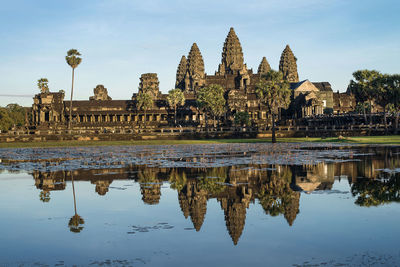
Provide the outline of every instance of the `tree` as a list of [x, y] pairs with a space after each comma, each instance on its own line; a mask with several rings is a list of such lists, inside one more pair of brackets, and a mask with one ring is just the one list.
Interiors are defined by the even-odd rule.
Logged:
[[13, 120], [10, 117], [9, 111], [5, 108], [0, 107], [0, 131], [2, 132], [7, 131], [11, 128], [13, 124]]
[[206, 127], [207, 125], [207, 111], [213, 116], [214, 120], [214, 127], [216, 127], [215, 123], [217, 116], [221, 116], [224, 114], [225, 110], [226, 101], [224, 97], [224, 89], [222, 86], [215, 84], [210, 85], [202, 88], [198, 91], [197, 102], [200, 108], [205, 111], [206, 119]]
[[250, 121], [249, 119], [250, 117], [248, 112], [236, 112], [234, 116], [234, 123], [237, 125], [244, 126], [244, 125], [248, 126]]
[[27, 108], [25, 108], [17, 104], [14, 103], [6, 105], [6, 109], [7, 109], [9, 113], [9, 117], [11, 118], [12, 122], [12, 124], [19, 127], [24, 125], [25, 121], [25, 115], [27, 112]]
[[178, 105], [179, 106], [183, 106], [185, 103], [185, 97], [183, 91], [177, 88], [175, 89], [173, 89], [168, 92], [167, 100], [168, 104], [174, 111], [174, 123], [176, 126], [177, 122], [176, 117], [177, 117], [176, 113]]
[[71, 96], [69, 112], [69, 119], [68, 126], [69, 130], [71, 128], [72, 114], [72, 101], [73, 97], [74, 79], [74, 71], [78, 66], [81, 63], [82, 59], [78, 56], [82, 56], [81, 55], [76, 49], [71, 49], [67, 52], [67, 56], [65, 58], [67, 63], [72, 69], [72, 77]]
[[137, 100], [137, 109], [139, 110], [143, 110], [144, 112], [144, 118], [145, 122], [144, 126], [146, 127], [146, 117], [147, 111], [153, 107], [153, 100], [150, 94], [147, 91], [149, 90], [141, 90], [137, 95], [136, 102]]
[[48, 79], [46, 78], [42, 78], [38, 80], [37, 85], [41, 92], [42, 93], [48, 93], [49, 91], [48, 83]]
[[384, 204], [395, 202], [400, 203], [400, 177], [397, 173], [392, 176], [388, 177], [381, 177], [378, 179], [360, 179], [355, 182], [351, 187], [351, 192], [354, 197], [357, 197], [355, 204], [366, 207], [383, 205]]
[[370, 123], [372, 123], [372, 100], [376, 97], [377, 93], [375, 89], [373, 84], [374, 80], [382, 76], [382, 74], [375, 70], [359, 70], [355, 72], [354, 71], [353, 76], [355, 80], [351, 80], [349, 86], [350, 92], [354, 94], [357, 102], [363, 104], [363, 111], [364, 115], [365, 123], [367, 123], [367, 118], [365, 108], [365, 101], [371, 106]]
[[27, 108], [25, 108], [17, 104], [9, 104], [5, 107], [0, 107], [0, 130], [2, 131], [6, 131], [10, 130], [13, 126], [15, 126], [19, 127], [24, 125], [25, 121], [25, 115], [27, 111]]
[[275, 118], [281, 108], [288, 108], [290, 101], [291, 91], [289, 87], [289, 83], [283, 79], [283, 73], [271, 70], [265, 76], [261, 78], [259, 82], [256, 86], [256, 93], [261, 102], [266, 106], [269, 114], [272, 115], [272, 142], [276, 144], [275, 127]]
[[385, 131], [387, 131], [387, 113], [389, 106], [391, 102], [391, 95], [389, 92], [391, 89], [389, 85], [389, 83], [390, 75], [385, 74], [381, 75], [380, 75], [372, 81], [372, 85], [374, 89], [375, 93], [375, 102], [384, 108], [384, 119]]
[[400, 77], [399, 73], [394, 75], [390, 75], [388, 79], [388, 87], [387, 91], [389, 95], [390, 103], [388, 106], [389, 110], [395, 114], [395, 134], [399, 133], [398, 132], [399, 121], [400, 111]]

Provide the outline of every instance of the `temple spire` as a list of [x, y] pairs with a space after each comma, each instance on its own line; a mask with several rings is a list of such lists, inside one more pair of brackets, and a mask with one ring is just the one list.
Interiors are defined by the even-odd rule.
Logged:
[[203, 58], [199, 49], [196, 43], [193, 43], [188, 56], [188, 69], [189, 73], [191, 76], [195, 75], [199, 75], [200, 77], [204, 77], [204, 63]]
[[218, 70], [218, 75], [231, 74], [236, 74], [237, 71], [242, 71], [245, 67], [242, 49], [239, 39], [235, 33], [234, 28], [230, 28], [230, 30], [225, 40], [222, 53], [222, 60]]
[[178, 66], [176, 76], [176, 82], [175, 87], [177, 88], [184, 89], [184, 79], [188, 69], [186, 56], [183, 55]]
[[263, 57], [261, 62], [258, 68], [258, 74], [267, 74], [271, 69], [270, 65], [267, 60], [266, 57]]
[[296, 62], [297, 60], [289, 46], [287, 44], [280, 58], [279, 71], [283, 73], [284, 79], [290, 82], [298, 82], [299, 80], [297, 69], [297, 64]]

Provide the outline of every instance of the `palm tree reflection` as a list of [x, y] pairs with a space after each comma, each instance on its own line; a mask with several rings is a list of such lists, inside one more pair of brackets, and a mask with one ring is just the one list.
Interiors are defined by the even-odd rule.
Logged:
[[50, 192], [45, 190], [42, 190], [39, 195], [41, 201], [45, 203], [49, 202], [50, 200]]
[[83, 226], [84, 222], [85, 223], [83, 218], [77, 214], [76, 201], [75, 192], [73, 175], [73, 171], [71, 171], [71, 179], [73, 192], [74, 206], [74, 212], [75, 212], [74, 216], [71, 217], [68, 224], [70, 231], [74, 233], [78, 233], [82, 231], [84, 227]]

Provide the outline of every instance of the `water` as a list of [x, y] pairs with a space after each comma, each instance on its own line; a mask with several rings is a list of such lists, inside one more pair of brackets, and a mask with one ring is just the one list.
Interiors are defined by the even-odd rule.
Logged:
[[2, 215], [0, 222], [0, 266], [265, 266], [400, 266], [399, 226], [400, 210], [400, 147], [377, 146], [373, 147], [299, 144], [231, 144], [227, 145], [197, 145], [24, 149], [0, 149], [0, 211]]

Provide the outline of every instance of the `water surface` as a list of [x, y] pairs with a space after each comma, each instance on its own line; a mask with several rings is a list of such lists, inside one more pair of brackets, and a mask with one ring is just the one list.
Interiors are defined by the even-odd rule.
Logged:
[[109, 147], [29, 149], [0, 149], [0, 238], [0, 266], [218, 266], [400, 266], [399, 226], [400, 212], [400, 148], [387, 146], [364, 147], [354, 146], [295, 144], [230, 144], [224, 145], [129, 146]]

